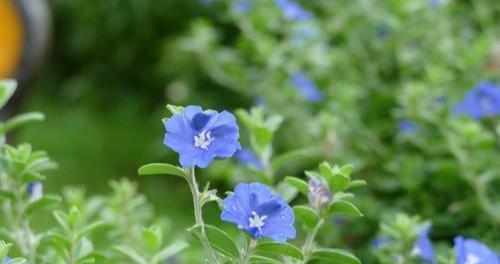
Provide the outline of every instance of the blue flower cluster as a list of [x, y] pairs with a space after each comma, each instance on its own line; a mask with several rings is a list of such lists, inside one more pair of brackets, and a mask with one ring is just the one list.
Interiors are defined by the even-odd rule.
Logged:
[[8, 257], [6, 257], [1, 261], [4, 263], [6, 263], [11, 260], [11, 258], [7, 256]]
[[221, 220], [236, 224], [238, 228], [244, 230], [257, 239], [267, 237], [279, 242], [284, 242], [289, 239], [294, 239], [296, 235], [296, 231], [293, 225], [295, 218], [292, 208], [287, 204], [283, 198], [273, 193], [269, 187], [260, 183], [241, 183], [236, 186], [233, 194], [230, 195], [223, 200], [223, 211], [221, 215]]
[[466, 94], [460, 103], [454, 106], [453, 113], [456, 115], [465, 115], [478, 120], [482, 119], [486, 117], [500, 115], [500, 88], [495, 84], [491, 82], [481, 82], [473, 89]]
[[[254, 166], [258, 169], [263, 166], [254, 153], [247, 149], [242, 150], [239, 141], [239, 130], [234, 116], [228, 112], [204, 111], [198, 106], [186, 106], [182, 112], [174, 115], [165, 123], [166, 131], [164, 143], [179, 154], [179, 162], [184, 167], [191, 168], [195, 166], [205, 168], [217, 157], [228, 158], [236, 154], [240, 162]], [[282, 197], [273, 193], [269, 187], [260, 183], [241, 183], [236, 186], [234, 193], [223, 200], [223, 211], [221, 215], [222, 220], [236, 224], [239, 229], [243, 229], [257, 239], [267, 237], [279, 242], [284, 242], [288, 239], [293, 239], [296, 235], [296, 231], [293, 225], [295, 217], [294, 212]]]

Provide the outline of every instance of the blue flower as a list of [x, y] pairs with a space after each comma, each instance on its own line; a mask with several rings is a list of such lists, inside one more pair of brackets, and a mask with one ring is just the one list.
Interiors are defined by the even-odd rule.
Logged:
[[490, 249], [485, 245], [476, 240], [472, 239], [466, 239], [460, 236], [459, 236], [454, 239], [454, 248], [456, 256], [457, 264], [500, 264], [497, 254]]
[[1, 261], [4, 263], [6, 263], [11, 260], [11, 258], [7, 256]]
[[264, 166], [257, 156], [251, 150], [246, 148], [241, 148], [243, 149], [239, 150], [235, 153], [235, 156], [239, 163], [243, 165], [247, 165], [259, 170], [262, 170]]
[[312, 19], [312, 14], [308, 11], [303, 9], [299, 4], [294, 2], [290, 0], [275, 0], [276, 5], [281, 9], [285, 18], [290, 20], [301, 21], [308, 21]]
[[436, 260], [433, 248], [432, 243], [429, 238], [430, 225], [425, 227], [424, 227], [413, 247], [412, 252], [411, 251], [412, 256], [418, 257], [423, 261], [425, 261], [423, 263], [435, 264]]
[[480, 82], [474, 89], [470, 91], [464, 96], [463, 100], [454, 107], [453, 112], [456, 115], [466, 115], [470, 117], [478, 120], [490, 116], [500, 115], [500, 88], [493, 83], [489, 82]]
[[179, 154], [179, 161], [182, 167], [189, 168], [196, 166], [203, 168], [207, 167], [216, 157], [227, 158], [232, 157], [235, 152], [242, 147], [238, 141], [239, 135], [239, 129], [236, 123], [235, 117], [230, 113], [226, 111], [219, 112], [211, 110], [203, 111], [201, 107], [197, 106], [187, 106], [182, 113], [172, 116], [165, 124], [166, 132], [164, 140], [164, 144], [174, 150]]
[[443, 5], [443, 0], [428, 0], [428, 2], [429, 6], [434, 8]]
[[399, 130], [404, 133], [409, 133], [416, 132], [419, 128], [419, 126], [414, 122], [410, 120], [406, 119], [399, 121]]
[[324, 96], [322, 92], [318, 90], [316, 86], [305, 74], [301, 72], [296, 72], [290, 79], [290, 80], [293, 84], [299, 91], [302, 97], [306, 100], [310, 102], [317, 102], [322, 100]]
[[370, 245], [372, 249], [378, 250], [379, 249], [391, 243], [392, 243], [393, 240], [388, 236], [386, 235], [382, 236], [378, 236], [374, 239], [372, 241]]
[[239, 0], [235, 2], [232, 7], [234, 12], [238, 14], [243, 14], [247, 12], [251, 9], [252, 5], [252, 1], [250, 0]]
[[234, 193], [230, 195], [223, 200], [223, 211], [221, 215], [221, 220], [236, 224], [239, 229], [243, 229], [257, 239], [265, 237], [270, 238], [278, 242], [284, 242], [288, 239], [294, 239], [296, 235], [296, 231], [293, 225], [295, 218], [294, 212], [283, 198], [273, 193], [268, 186], [260, 183], [241, 183], [236, 186]]
[[42, 198], [43, 196], [43, 186], [41, 183], [37, 182], [32, 182], [27, 185], [27, 189], [29, 197], [31, 201], [36, 201]]

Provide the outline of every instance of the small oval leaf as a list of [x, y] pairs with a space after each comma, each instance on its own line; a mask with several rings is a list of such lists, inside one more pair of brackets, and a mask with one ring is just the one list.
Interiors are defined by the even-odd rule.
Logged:
[[179, 176], [184, 178], [187, 176], [186, 175], [183, 169], [179, 167], [168, 164], [162, 163], [150, 163], [152, 164], [147, 164], [140, 167], [138, 171], [139, 176], [140, 175], [150, 175], [165, 174]]
[[302, 260], [304, 257], [300, 249], [299, 249], [293, 245], [288, 243], [266, 242], [262, 242], [257, 245], [255, 249], [255, 253], [259, 254], [260, 253], [269, 253], [282, 255], [290, 257], [297, 259]]
[[59, 196], [51, 195], [47, 195], [35, 201], [30, 203], [26, 208], [25, 213], [29, 216], [37, 212], [38, 211], [48, 207], [57, 205], [61, 203], [61, 199]]
[[322, 261], [321, 263], [344, 264], [361, 264], [361, 261], [355, 256], [351, 253], [347, 251], [339, 249], [331, 249], [328, 248], [324, 249], [318, 249], [314, 251], [311, 255], [311, 259], [317, 259]]
[[[237, 246], [235, 242], [223, 231], [214, 226], [209, 225], [205, 225], [205, 231], [207, 238], [214, 249], [220, 253], [230, 258], [235, 261], [238, 261], [240, 258], [240, 254]], [[201, 226], [196, 226], [189, 229], [188, 228], [188, 232], [195, 238], [201, 241], [201, 235], [202, 230]]]
[[333, 202], [330, 206], [328, 211], [329, 213], [330, 214], [346, 216], [360, 217], [364, 216], [363, 215], [357, 207], [351, 203], [346, 201], [341, 200], [339, 201]]
[[316, 211], [315, 212], [312, 208], [305, 206], [297, 206], [293, 207], [294, 212], [298, 220], [302, 222], [308, 229], [313, 229], [317, 224], [319, 220], [319, 216]]
[[294, 187], [298, 190], [305, 195], [308, 195], [308, 184], [304, 181], [298, 178], [289, 176], [285, 178], [285, 180], [286, 182]]

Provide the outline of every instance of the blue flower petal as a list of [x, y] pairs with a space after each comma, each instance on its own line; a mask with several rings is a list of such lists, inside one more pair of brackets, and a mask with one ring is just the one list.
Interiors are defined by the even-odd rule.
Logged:
[[482, 119], [486, 117], [491, 116], [500, 115], [500, 88], [493, 83], [489, 82], [481, 82], [473, 89], [468, 92], [461, 101], [453, 107], [452, 111], [454, 115], [465, 115], [478, 120]]
[[430, 263], [435, 264], [436, 262], [435, 254], [433, 248], [432, 243], [429, 238], [430, 226], [426, 226], [422, 231], [417, 240], [414, 246], [413, 251], [413, 252], [416, 256], [421, 258], [424, 262], [425, 263]]
[[457, 264], [479, 263], [492, 264], [500, 264], [497, 254], [485, 245], [476, 240], [472, 239], [466, 239], [460, 236], [459, 236], [454, 239], [454, 247], [456, 258]]

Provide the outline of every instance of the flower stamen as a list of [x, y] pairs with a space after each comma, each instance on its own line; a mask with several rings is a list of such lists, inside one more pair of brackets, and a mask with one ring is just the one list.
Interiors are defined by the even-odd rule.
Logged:
[[251, 212], [252, 216], [253, 217], [249, 217], [249, 226], [252, 228], [257, 228], [259, 231], [259, 233], [262, 233], [262, 227], [265, 225], [264, 220], [267, 219], [267, 215], [260, 216], [254, 211]]
[[194, 145], [199, 148], [201, 148], [207, 150], [209, 145], [213, 142], [214, 138], [211, 137], [211, 135], [210, 131], [203, 130], [203, 131], [198, 134], [199, 135], [194, 136]]

